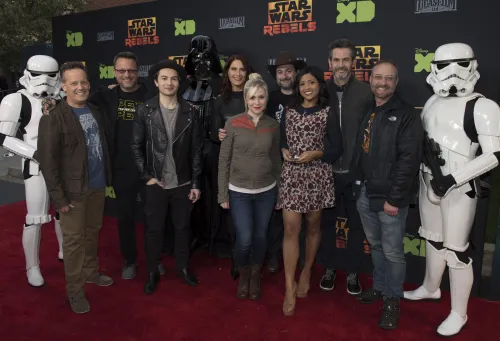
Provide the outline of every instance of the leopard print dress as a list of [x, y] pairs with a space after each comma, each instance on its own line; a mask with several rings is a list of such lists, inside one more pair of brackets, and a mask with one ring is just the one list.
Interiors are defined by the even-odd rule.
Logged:
[[[301, 213], [305, 213], [335, 206], [333, 166], [321, 160], [315, 160], [305, 164], [298, 164], [284, 161], [281, 176], [278, 208]], [[322, 109], [318, 107], [305, 109], [301, 107], [296, 109], [287, 108], [284, 122], [286, 137], [291, 157], [300, 156], [304, 151], [323, 150], [327, 118], [330, 107]]]

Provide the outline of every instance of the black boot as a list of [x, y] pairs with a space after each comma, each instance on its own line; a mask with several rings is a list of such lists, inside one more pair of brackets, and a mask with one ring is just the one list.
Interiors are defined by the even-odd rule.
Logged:
[[198, 281], [196, 277], [190, 272], [188, 268], [184, 268], [180, 270], [179, 271], [179, 275], [184, 281], [187, 285], [193, 286], [193, 287], [198, 285], [199, 282]]
[[384, 305], [382, 314], [379, 320], [379, 328], [391, 330], [397, 328], [398, 323], [400, 315], [400, 300], [397, 298], [384, 297]]
[[239, 277], [239, 281], [237, 291], [237, 297], [240, 299], [244, 299], [248, 298], [249, 292], [249, 288], [250, 270], [249, 266], [244, 266], [246, 267], [240, 267], [238, 268], [240, 276]]
[[157, 272], [151, 272], [153, 273], [149, 273], [147, 282], [146, 283], [144, 288], [144, 292], [149, 295], [150, 294], [152, 294], [155, 290], [160, 279], [159, 273]]
[[250, 274], [249, 295], [250, 299], [255, 300], [259, 299], [261, 295], [261, 265], [252, 264], [250, 268]]

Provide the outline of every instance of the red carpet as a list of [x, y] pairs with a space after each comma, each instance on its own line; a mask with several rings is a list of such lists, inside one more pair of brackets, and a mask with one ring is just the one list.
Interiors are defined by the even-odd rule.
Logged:
[[[287, 318], [281, 314], [284, 285], [284, 273], [276, 275], [263, 274], [263, 298], [259, 301], [239, 301], [235, 296], [237, 283], [229, 277], [229, 261], [212, 258], [203, 251], [194, 254], [192, 265], [202, 284], [195, 288], [186, 287], [172, 272], [173, 262], [171, 258], [166, 259], [167, 273], [162, 279], [157, 293], [147, 297], [142, 291], [145, 276], [144, 251], [140, 252], [140, 267], [136, 279], [129, 281], [120, 279], [121, 265], [115, 219], [106, 218], [100, 240], [100, 262], [102, 271], [116, 280], [113, 286], [104, 288], [87, 285], [86, 291], [92, 310], [83, 316], [72, 313], [66, 300], [63, 267], [57, 260], [57, 244], [52, 222], [44, 226], [41, 249], [41, 267], [47, 284], [42, 288], [31, 288], [26, 282], [21, 236], [26, 206], [21, 202], [0, 208], [0, 340], [100, 341], [177, 340], [215, 341], [294, 340], [306, 341], [341, 340], [387, 340], [408, 341], [436, 340], [435, 328], [449, 312], [449, 296], [446, 292], [442, 303], [402, 302], [402, 316], [399, 329], [385, 332], [377, 327], [380, 304], [362, 305], [345, 293], [345, 276], [338, 276], [336, 289], [331, 293], [320, 292], [318, 285], [321, 269], [316, 268], [312, 280], [312, 289], [308, 298], [297, 301], [295, 316]], [[472, 299], [469, 306], [469, 324], [455, 340], [498, 340], [498, 321], [500, 317], [500, 304], [489, 303], [479, 299]], [[365, 287], [371, 283], [365, 276], [362, 283]]]

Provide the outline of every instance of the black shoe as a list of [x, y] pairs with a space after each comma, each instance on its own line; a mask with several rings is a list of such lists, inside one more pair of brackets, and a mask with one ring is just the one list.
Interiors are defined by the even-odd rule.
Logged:
[[347, 276], [347, 291], [350, 295], [354, 295], [355, 296], [361, 294], [362, 289], [360, 284], [359, 277], [357, 273], [349, 273]]
[[149, 273], [147, 282], [146, 283], [144, 288], [144, 292], [149, 295], [150, 294], [152, 294], [155, 290], [160, 279], [159, 273], [157, 272], [152, 272], [154, 273]]
[[369, 289], [358, 296], [358, 300], [363, 304], [370, 304], [377, 300], [381, 300], [383, 299], [382, 292], [372, 288]]
[[270, 257], [267, 263], [267, 268], [268, 272], [273, 273], [273, 274], [278, 272], [279, 270], [279, 260], [277, 256], [275, 255], [274, 255]]
[[324, 291], [331, 291], [335, 288], [336, 270], [334, 269], [326, 269], [326, 270], [320, 282], [320, 289]]
[[193, 287], [198, 285], [198, 283], [199, 283], [197, 279], [187, 268], [182, 268], [184, 269], [179, 270], [179, 275], [184, 281], [187, 285], [193, 286]]
[[382, 315], [380, 316], [379, 323], [379, 327], [383, 329], [391, 330], [397, 328], [398, 323], [400, 315], [400, 303], [399, 299], [386, 297], [384, 299], [384, 303]]

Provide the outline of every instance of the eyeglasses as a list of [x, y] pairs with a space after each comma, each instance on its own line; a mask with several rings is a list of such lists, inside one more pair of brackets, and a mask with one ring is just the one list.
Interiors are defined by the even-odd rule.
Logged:
[[113, 69], [120, 74], [125, 74], [127, 72], [133, 74], [131, 73], [136, 73], [139, 71], [136, 69]]

